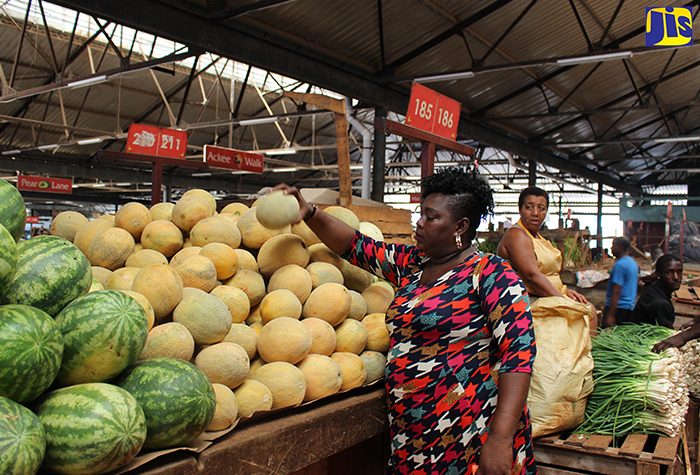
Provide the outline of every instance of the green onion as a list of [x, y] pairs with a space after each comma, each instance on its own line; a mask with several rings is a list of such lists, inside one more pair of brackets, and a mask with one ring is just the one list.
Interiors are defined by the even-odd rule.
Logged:
[[604, 330], [593, 340], [592, 345], [594, 390], [588, 398], [584, 423], [577, 429], [578, 433], [611, 435], [617, 437], [631, 432], [640, 433], [654, 433], [676, 436], [682, 426], [689, 402], [687, 381], [688, 365], [686, 359], [678, 349], [670, 348], [659, 354], [650, 351], [654, 344], [675, 334], [674, 330], [654, 325], [622, 325]]

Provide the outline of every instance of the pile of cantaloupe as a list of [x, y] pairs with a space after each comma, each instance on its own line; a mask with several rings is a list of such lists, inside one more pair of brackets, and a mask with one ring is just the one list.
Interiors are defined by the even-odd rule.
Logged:
[[[389, 284], [352, 265], [323, 245], [304, 222], [292, 224], [300, 212], [295, 198], [276, 191], [257, 200], [251, 208], [241, 203], [231, 203], [217, 213], [216, 201], [206, 190], [187, 191], [176, 203], [159, 203], [149, 209], [136, 201], [122, 206], [115, 215], [105, 215], [89, 221], [77, 212], [62, 212], [53, 219], [52, 233], [74, 242], [93, 264], [93, 290], [117, 288], [135, 297], [148, 313], [150, 333], [140, 358], [173, 357], [193, 362], [211, 379], [217, 399], [217, 411], [209, 430], [222, 430], [241, 417], [251, 417], [257, 412], [295, 406], [382, 379], [390, 340], [384, 317], [395, 291]], [[351, 210], [332, 205], [326, 211], [377, 239], [383, 239], [379, 230], [370, 223], [361, 223]]]

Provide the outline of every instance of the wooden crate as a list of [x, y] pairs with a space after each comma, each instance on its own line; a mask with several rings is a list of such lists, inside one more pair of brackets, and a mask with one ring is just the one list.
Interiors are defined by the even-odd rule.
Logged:
[[383, 207], [368, 206], [350, 205], [345, 207], [353, 211], [360, 221], [365, 221], [370, 222], [377, 226], [384, 235], [386, 242], [408, 244], [413, 244], [413, 227], [411, 223], [411, 212], [407, 210], [381, 206]]
[[672, 475], [682, 473], [682, 459], [678, 457], [680, 446], [680, 437], [671, 438], [653, 435], [631, 434], [626, 436], [618, 448], [612, 446], [612, 437], [602, 435], [561, 434], [542, 438], [535, 440], [535, 456], [538, 466], [538, 473], [542, 475], [596, 474], [623, 475]]

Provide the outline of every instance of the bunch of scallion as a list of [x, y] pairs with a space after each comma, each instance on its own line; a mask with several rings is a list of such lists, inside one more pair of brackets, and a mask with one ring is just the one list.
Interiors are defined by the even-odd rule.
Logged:
[[700, 340], [692, 340], [681, 347], [681, 352], [687, 364], [687, 369], [688, 383], [690, 395], [696, 398], [700, 398]]
[[622, 436], [628, 433], [653, 433], [675, 436], [681, 428], [689, 404], [686, 363], [679, 349], [672, 348], [665, 350], [659, 355], [651, 351], [654, 344], [674, 334], [674, 330], [653, 325], [621, 325], [602, 331], [592, 342], [594, 390], [588, 399], [584, 422], [576, 431], [580, 433]]

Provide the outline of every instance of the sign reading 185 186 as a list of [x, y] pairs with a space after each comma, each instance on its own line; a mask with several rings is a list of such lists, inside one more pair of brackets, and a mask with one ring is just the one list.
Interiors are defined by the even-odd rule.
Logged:
[[435, 134], [452, 140], [456, 139], [457, 128], [460, 116], [461, 107], [460, 103], [429, 88], [418, 83], [413, 83], [411, 91], [409, 106], [406, 116], [406, 124]]

